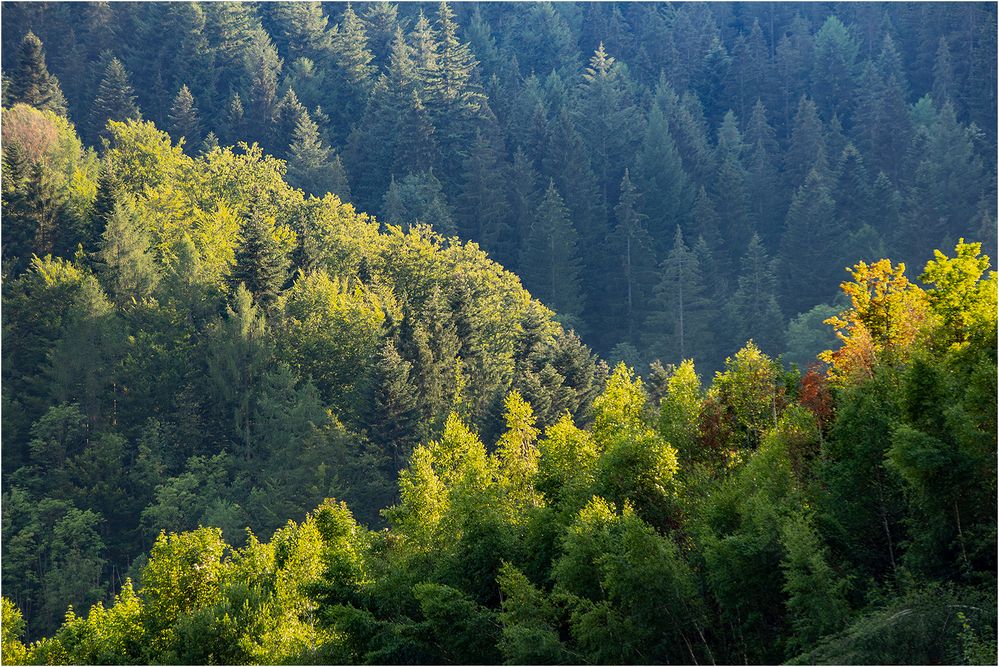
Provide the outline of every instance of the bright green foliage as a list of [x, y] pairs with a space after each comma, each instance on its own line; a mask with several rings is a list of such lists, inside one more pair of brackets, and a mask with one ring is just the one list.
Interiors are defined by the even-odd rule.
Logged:
[[977, 243], [965, 243], [962, 238], [957, 245], [953, 259], [938, 250], [934, 252], [935, 259], [928, 262], [920, 281], [934, 286], [926, 292], [930, 307], [941, 319], [946, 338], [943, 342], [937, 338], [936, 343], [941, 345], [947, 342], [960, 346], [972, 338], [983, 336], [995, 329], [996, 315], [996, 275], [994, 271], [986, 273], [989, 266], [989, 257], [981, 255], [981, 245]]
[[659, 431], [675, 449], [683, 462], [702, 461], [704, 454], [699, 451], [702, 392], [701, 381], [695, 370], [693, 361], [687, 358], [676, 368], [667, 381], [666, 394], [660, 403], [658, 427]]

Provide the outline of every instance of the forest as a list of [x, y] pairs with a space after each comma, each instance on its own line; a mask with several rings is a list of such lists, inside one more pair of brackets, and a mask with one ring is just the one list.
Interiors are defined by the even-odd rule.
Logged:
[[997, 656], [997, 308], [996, 247], [997, 9], [990, 3], [212, 3], [4, 2], [2, 18], [2, 660], [4, 664], [940, 664], [995, 664]]

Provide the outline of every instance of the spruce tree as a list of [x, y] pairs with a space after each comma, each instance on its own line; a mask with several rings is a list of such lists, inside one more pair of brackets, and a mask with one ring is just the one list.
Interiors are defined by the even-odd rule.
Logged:
[[401, 357], [393, 340], [389, 339], [382, 346], [373, 369], [371, 383], [371, 394], [368, 400], [365, 420], [369, 439], [387, 452], [391, 467], [390, 474], [394, 475], [408, 459], [414, 447], [420, 442], [420, 415], [417, 389], [411, 379], [412, 364]]
[[790, 145], [785, 155], [784, 170], [786, 177], [786, 184], [793, 188], [801, 187], [809, 173], [814, 167], [819, 154], [825, 154], [825, 148], [823, 127], [815, 102], [803, 96], [799, 101], [798, 108], [791, 131]]
[[348, 3], [339, 23], [331, 31], [331, 61], [334, 66], [331, 91], [332, 96], [327, 107], [334, 111], [332, 119], [334, 127], [349, 128], [362, 113], [367, 98], [375, 82], [376, 68], [372, 61], [374, 57], [369, 48], [364, 24]]
[[940, 36], [932, 73], [932, 97], [941, 106], [949, 100], [953, 103], [956, 90], [956, 82], [950, 49], [946, 37]]
[[241, 98], [239, 94], [235, 92], [230, 97], [225, 113], [223, 128], [224, 136], [226, 143], [235, 144], [240, 141], [248, 141], [245, 113]]
[[398, 6], [386, 0], [380, 0], [375, 2], [366, 3], [362, 19], [368, 39], [368, 43], [376, 62], [387, 64], [392, 43], [396, 34], [401, 28], [398, 12]]
[[245, 115], [255, 135], [270, 149], [277, 104], [278, 79], [281, 71], [282, 63], [277, 51], [267, 34], [261, 30], [253, 33], [253, 37], [247, 47], [246, 65], [247, 73], [250, 82], [248, 102], [245, 111]]
[[141, 118], [141, 113], [136, 105], [134, 93], [124, 66], [118, 58], [112, 58], [108, 64], [91, 109], [90, 120], [91, 136], [94, 141], [101, 137], [108, 137], [106, 125], [109, 120], [122, 121]]
[[843, 118], [848, 118], [854, 99], [856, 83], [856, 62], [859, 50], [859, 45], [848, 29], [837, 16], [831, 14], [815, 36], [811, 75], [812, 89], [816, 102], [826, 118], [831, 118], [834, 113]]
[[754, 234], [741, 261], [736, 291], [730, 302], [732, 331], [735, 335], [729, 344], [738, 347], [752, 338], [760, 349], [771, 354], [782, 352], [784, 319], [776, 297], [777, 262], [770, 260], [759, 236]]
[[674, 235], [673, 246], [660, 267], [653, 308], [647, 325], [645, 338], [657, 357], [664, 361], [673, 363], [693, 358], [697, 363], [705, 362], [712, 349], [714, 304], [708, 299], [698, 255], [684, 243], [682, 230], [677, 226]]
[[333, 187], [332, 174], [331, 151], [320, 139], [317, 125], [311, 119], [307, 111], [303, 111], [299, 118], [294, 131], [287, 166], [288, 183], [303, 189], [306, 193], [321, 197], [327, 192], [331, 192]]
[[[730, 248], [742, 247], [751, 235], [750, 204], [747, 182], [748, 177], [742, 158], [745, 148], [735, 115], [730, 110], [724, 117], [718, 130], [715, 162], [717, 166], [717, 172], [715, 176], [713, 197], [719, 211], [723, 211], [726, 219], [726, 237]], [[735, 262], [735, 257], [728, 256], [729, 261]]]
[[607, 241], [610, 269], [607, 276], [609, 314], [613, 313], [613, 320], [625, 335], [624, 341], [633, 344], [637, 344], [641, 326], [645, 318], [652, 289], [655, 282], [655, 253], [652, 239], [646, 227], [644, 214], [638, 211], [639, 194], [630, 179], [629, 172], [626, 168], [620, 186], [619, 202], [614, 209], [616, 224]]
[[814, 169], [795, 194], [788, 212], [781, 244], [781, 256], [784, 260], [781, 271], [782, 303], [789, 314], [796, 315], [832, 298], [843, 268], [849, 260], [844, 255], [843, 245], [847, 235], [842, 222], [836, 215], [836, 208], [826, 180]]
[[302, 118], [308, 115], [306, 107], [300, 102], [294, 89], [288, 88], [281, 100], [276, 107], [275, 120], [273, 131], [273, 145], [275, 154], [281, 157], [288, 157]]
[[520, 263], [524, 283], [534, 296], [558, 312], [567, 316], [579, 316], [583, 305], [579, 274], [581, 265], [576, 245], [577, 236], [564, 203], [553, 181], [550, 181], [545, 195], [537, 209], [527, 241], [522, 251]]
[[648, 229], [653, 238], [658, 239], [660, 246], [665, 246], [667, 230], [679, 224], [687, 228], [690, 210], [694, 200], [694, 192], [683, 166], [683, 162], [670, 133], [665, 114], [659, 105], [653, 105], [649, 113], [645, 137], [635, 158], [635, 182], [643, 194], [641, 210], [648, 220]]
[[242, 284], [250, 293], [258, 305], [266, 311], [272, 308], [281, 292], [288, 275], [289, 259], [274, 237], [274, 220], [265, 216], [258, 209], [254, 209], [243, 224], [240, 233], [240, 240], [235, 256], [235, 262], [228, 280], [233, 290]]
[[201, 129], [199, 116], [193, 96], [187, 86], [183, 85], [174, 100], [168, 118], [168, 128], [175, 141], [179, 141], [183, 137], [188, 147], [192, 150], [197, 146], [201, 139]]
[[501, 261], [512, 256], [516, 245], [508, 220], [507, 198], [499, 184], [505, 181], [503, 168], [497, 147], [483, 133], [478, 132], [462, 168], [463, 179], [458, 198], [458, 210], [464, 212], [458, 219], [464, 238], [476, 241]]
[[7, 96], [10, 101], [4, 104], [24, 103], [39, 109], [52, 111], [64, 117], [67, 113], [67, 103], [56, 77], [48, 72], [41, 40], [30, 30], [21, 41], [15, 66], [11, 74]]

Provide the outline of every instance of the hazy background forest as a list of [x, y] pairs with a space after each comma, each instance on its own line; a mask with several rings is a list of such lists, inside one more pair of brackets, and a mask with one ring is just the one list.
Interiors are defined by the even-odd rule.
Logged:
[[996, 280], [987, 258], [996, 256], [996, 4], [985, 3], [3, 3], [3, 646], [5, 662], [891, 662], [995, 662]]

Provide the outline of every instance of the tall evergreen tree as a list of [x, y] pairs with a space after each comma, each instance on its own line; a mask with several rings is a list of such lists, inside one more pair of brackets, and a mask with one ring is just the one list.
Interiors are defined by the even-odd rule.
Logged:
[[606, 52], [602, 43], [591, 58], [579, 88], [579, 101], [576, 114], [579, 128], [592, 156], [592, 165], [604, 200], [610, 201], [621, 176], [623, 165], [639, 136], [640, 115], [632, 100], [632, 87], [625, 68]]
[[576, 245], [577, 236], [564, 203], [553, 181], [550, 181], [545, 195], [536, 211], [527, 242], [522, 251], [520, 263], [525, 284], [532, 293], [550, 307], [566, 316], [577, 317], [581, 314], [583, 304], [579, 278], [581, 266]]
[[814, 55], [811, 72], [812, 91], [817, 104], [826, 118], [831, 118], [834, 113], [845, 119], [849, 117], [856, 90], [856, 63], [859, 50], [859, 45], [849, 30], [837, 16], [831, 14], [814, 37]]
[[67, 113], [67, 104], [57, 78], [48, 71], [41, 41], [34, 33], [29, 31], [20, 42], [16, 65], [11, 73], [7, 94], [10, 101], [15, 103], [20, 102], [40, 109], [52, 111], [64, 117]]
[[289, 259], [274, 236], [274, 218], [265, 217], [259, 209], [254, 209], [242, 226], [234, 264], [228, 280], [234, 289], [242, 284], [250, 293], [261, 308], [267, 311], [273, 307], [288, 277]]
[[333, 178], [338, 176], [334, 172], [330, 149], [321, 141], [317, 126], [306, 111], [300, 116], [293, 135], [287, 166], [289, 183], [301, 188], [310, 194], [320, 197], [329, 192], [334, 192], [337, 185], [342, 188], [343, 183], [335, 184]]
[[694, 198], [694, 193], [684, 168], [682, 160], [670, 133], [665, 114], [659, 105], [653, 105], [650, 110], [644, 139], [635, 158], [635, 182], [643, 193], [641, 210], [648, 220], [648, 229], [653, 238], [658, 240], [660, 246], [665, 246], [666, 231], [678, 224], [686, 228], [689, 221], [689, 214]]
[[198, 145], [201, 139], [201, 126], [198, 111], [193, 97], [187, 86], [183, 85], [175, 98], [170, 110], [168, 121], [168, 128], [175, 141], [179, 141], [181, 137], [185, 138], [185, 142], [192, 150]]
[[392, 339], [385, 342], [380, 351], [373, 371], [371, 394], [367, 402], [365, 418], [369, 439], [386, 450], [391, 467], [390, 474], [395, 474], [402, 467], [420, 438], [419, 412], [417, 390], [411, 379], [412, 364], [401, 357]]
[[788, 312], [796, 315], [832, 298], [843, 267], [848, 259], [843, 256], [842, 246], [847, 235], [842, 222], [836, 215], [836, 209], [826, 179], [814, 168], [793, 199], [787, 215], [784, 234], [781, 241], [781, 256], [784, 260], [781, 271], [782, 303]]
[[730, 343], [737, 346], [750, 339], [754, 340], [759, 348], [774, 354], [782, 350], [783, 316], [777, 300], [777, 260], [770, 260], [759, 236], [754, 234], [741, 261], [736, 291], [733, 295], [730, 304], [734, 338]]
[[629, 172], [626, 168], [620, 186], [619, 202], [614, 209], [616, 224], [607, 240], [609, 269], [606, 282], [608, 290], [607, 314], [612, 317], [612, 329], [619, 330], [626, 336], [625, 341], [635, 346], [647, 312], [652, 289], [655, 282], [655, 253], [652, 239], [646, 227], [644, 214], [639, 211], [638, 203], [639, 195], [630, 178]]
[[646, 340], [652, 347], [657, 357], [667, 362], [678, 362], [688, 359], [694, 359], [696, 363], [706, 362], [713, 349], [713, 316], [715, 307], [708, 298], [698, 255], [685, 245], [681, 228], [676, 226], [673, 247], [660, 266], [658, 283], [655, 289], [655, 302], [646, 327]]
[[823, 127], [815, 102], [803, 96], [799, 101], [798, 108], [791, 131], [790, 142], [784, 161], [784, 169], [787, 185], [793, 188], [801, 187], [820, 155], [825, 155], [825, 147]]
[[498, 184], [505, 181], [504, 165], [500, 161], [499, 150], [483, 133], [478, 132], [463, 166], [463, 181], [457, 201], [459, 210], [465, 214], [458, 217], [465, 238], [477, 241], [486, 249], [502, 260], [513, 256], [517, 243], [508, 222], [507, 196]]
[[109, 120], [122, 121], [141, 118], [141, 114], [135, 102], [135, 96], [124, 66], [118, 58], [112, 58], [108, 64], [98, 90], [97, 95], [91, 107], [90, 121], [91, 135], [92, 140], [96, 142], [100, 137], [107, 137], [106, 125]]

